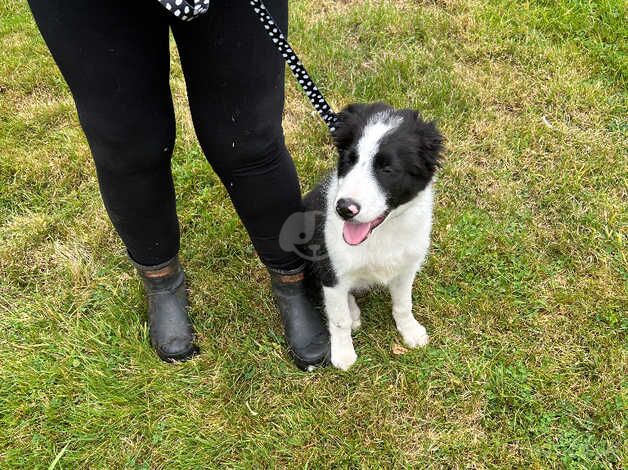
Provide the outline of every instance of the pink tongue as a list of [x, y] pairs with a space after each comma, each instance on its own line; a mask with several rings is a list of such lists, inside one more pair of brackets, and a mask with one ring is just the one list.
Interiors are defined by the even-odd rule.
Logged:
[[353, 223], [348, 221], [344, 223], [343, 232], [343, 237], [346, 243], [353, 245], [357, 245], [364, 241], [367, 237], [369, 233], [371, 226], [371, 222], [365, 223]]

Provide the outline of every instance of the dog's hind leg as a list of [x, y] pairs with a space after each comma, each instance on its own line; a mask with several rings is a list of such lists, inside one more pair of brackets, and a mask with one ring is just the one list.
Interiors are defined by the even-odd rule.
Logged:
[[348, 296], [349, 304], [349, 308], [352, 322], [351, 325], [351, 331], [355, 331], [360, 328], [361, 324], [361, 312], [359, 307], [356, 302], [355, 298], [353, 294], [349, 293]]
[[354, 349], [351, 336], [351, 328], [352, 322], [349, 304], [349, 294], [346, 288], [338, 285], [334, 287], [323, 287], [325, 310], [328, 318], [328, 322], [331, 344], [331, 361], [334, 366], [343, 370], [347, 370], [356, 360], [357, 356]]
[[413, 269], [403, 273], [396, 277], [389, 283], [389, 287], [392, 299], [393, 307], [393, 316], [398, 330], [402, 336], [406, 345], [413, 348], [426, 345], [429, 340], [426, 330], [412, 315], [412, 287], [415, 275], [415, 270]]

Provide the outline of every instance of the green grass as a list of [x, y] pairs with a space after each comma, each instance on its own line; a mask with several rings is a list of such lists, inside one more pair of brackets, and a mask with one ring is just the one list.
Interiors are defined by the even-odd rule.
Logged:
[[[180, 70], [175, 59], [172, 82], [179, 122], [174, 168], [183, 233], [182, 252], [191, 283], [192, 312], [204, 354], [189, 363], [167, 366], [156, 359], [148, 344], [141, 288], [102, 209], [88, 148], [79, 127], [70, 94], [38, 34], [24, 2], [0, 2], [0, 468], [74, 468], [327, 467], [556, 468], [626, 468], [626, 443], [628, 270], [626, 256], [628, 176], [627, 9], [621, 0], [508, 1], [504, 0], [363, 1], [301, 0], [291, 2], [291, 39], [336, 108], [353, 101], [385, 100], [396, 106], [411, 106], [437, 121], [448, 138], [446, 163], [439, 177], [433, 251], [415, 285], [414, 312], [432, 336], [429, 347], [397, 356], [390, 351], [400, 340], [393, 327], [388, 296], [376, 292], [363, 299], [364, 328], [354, 337], [359, 360], [347, 374], [330, 368], [307, 375], [299, 372], [288, 359], [265, 275], [219, 181], [204, 160], [193, 134]], [[332, 162], [333, 151], [323, 125], [311, 113], [308, 103], [289, 79], [285, 123], [287, 139], [306, 190]]]

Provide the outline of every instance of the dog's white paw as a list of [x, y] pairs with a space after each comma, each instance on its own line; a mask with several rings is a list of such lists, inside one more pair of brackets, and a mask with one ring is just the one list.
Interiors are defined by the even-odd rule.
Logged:
[[414, 322], [404, 326], [403, 328], [399, 330], [406, 345], [411, 348], [421, 347], [427, 345], [429, 341], [429, 337], [427, 333], [425, 328], [419, 323], [415, 320]]
[[351, 324], [351, 328], [352, 332], [354, 332], [360, 328], [362, 323], [360, 319], [356, 319], [358, 320], [353, 320]]
[[353, 347], [346, 347], [332, 348], [331, 355], [331, 361], [334, 366], [339, 369], [343, 370], [347, 370], [354, 364], [357, 359], [357, 355]]

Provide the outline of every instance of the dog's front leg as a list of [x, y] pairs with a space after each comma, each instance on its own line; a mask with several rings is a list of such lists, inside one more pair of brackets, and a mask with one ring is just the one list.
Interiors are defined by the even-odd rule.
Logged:
[[339, 285], [332, 287], [324, 287], [323, 290], [325, 307], [328, 320], [331, 344], [331, 360], [333, 365], [339, 369], [346, 370], [356, 361], [357, 357], [353, 345], [351, 335], [351, 328], [352, 322], [349, 304], [349, 293], [347, 289]]
[[412, 287], [415, 275], [415, 270], [413, 269], [403, 273], [396, 277], [390, 282], [389, 287], [391, 294], [393, 306], [393, 316], [398, 330], [402, 336], [406, 345], [413, 348], [419, 346], [423, 346], [427, 344], [429, 340], [426, 330], [412, 315]]
[[361, 324], [361, 312], [353, 294], [348, 295], [349, 308], [352, 321], [351, 330], [354, 332], [360, 328]]

